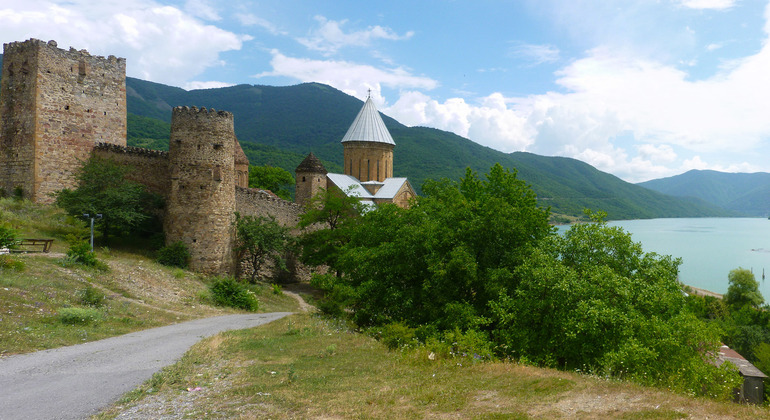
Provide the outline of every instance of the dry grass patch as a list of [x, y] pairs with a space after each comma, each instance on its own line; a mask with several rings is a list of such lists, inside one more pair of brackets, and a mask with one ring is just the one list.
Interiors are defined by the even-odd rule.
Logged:
[[344, 324], [310, 315], [297, 315], [249, 330], [232, 331], [203, 342], [192, 349], [177, 366], [170, 368], [132, 394], [132, 398], [104, 413], [100, 418], [153, 418], [154, 412], [174, 413], [165, 418], [316, 419], [378, 418], [481, 419], [569, 418], [603, 419], [690, 418], [727, 418], [752, 419], [770, 417], [767, 409], [690, 398], [664, 391], [579, 374], [510, 363], [485, 363], [466, 358], [430, 360], [426, 351], [391, 352], [371, 338], [352, 332]]

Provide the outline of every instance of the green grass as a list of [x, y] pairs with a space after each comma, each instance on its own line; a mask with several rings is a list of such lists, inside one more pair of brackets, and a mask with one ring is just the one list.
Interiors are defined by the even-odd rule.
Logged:
[[[54, 239], [52, 254], [12, 254], [9, 258], [24, 265], [20, 271], [14, 264], [0, 264], [0, 355], [22, 353], [80, 343], [201, 317], [237, 312], [233, 310], [214, 307], [206, 293], [210, 279], [183, 269], [165, 267], [153, 261], [151, 256], [136, 254], [130, 247], [126, 250], [118, 242], [111, 248], [97, 247], [97, 257], [109, 266], [108, 272], [91, 269], [76, 264], [63, 266], [60, 255], [68, 248], [64, 236], [83, 229], [84, 222], [67, 217], [58, 208], [0, 198], [0, 214], [2, 220], [20, 232], [20, 237], [46, 238]], [[261, 312], [298, 310], [297, 302], [289, 296], [279, 296], [272, 293], [273, 287], [267, 284], [249, 286], [259, 300]]]

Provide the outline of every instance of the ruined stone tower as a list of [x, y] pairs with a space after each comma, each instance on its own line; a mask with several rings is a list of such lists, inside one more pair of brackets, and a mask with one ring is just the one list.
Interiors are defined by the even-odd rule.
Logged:
[[59, 49], [54, 41], [45, 42], [35, 39], [4, 44], [2, 79], [0, 86], [0, 162], [0, 187], [8, 194], [20, 187], [25, 197], [37, 202], [52, 202], [51, 192], [75, 186], [74, 173], [90, 155], [96, 142], [125, 146], [127, 125], [125, 71], [126, 63], [124, 58], [92, 56], [85, 50]]
[[234, 229], [232, 225], [236, 208], [235, 195], [236, 177], [234, 156], [236, 143], [232, 113], [203, 108], [175, 107], [172, 112], [171, 134], [169, 148], [169, 168], [171, 181], [164, 224], [167, 245], [181, 240], [187, 247], [191, 255], [190, 268], [195, 271], [211, 274], [233, 273], [234, 267], [233, 245]]
[[327, 184], [327, 171], [319, 159], [311, 152], [298, 166], [295, 170], [296, 177], [295, 182], [296, 187], [295, 192], [295, 202], [300, 205], [304, 205], [311, 200], [314, 196], [320, 192], [322, 188], [326, 188]]
[[344, 149], [344, 174], [353, 176], [361, 182], [374, 181], [381, 182], [393, 176], [393, 151], [395, 144], [370, 96], [341, 141]]

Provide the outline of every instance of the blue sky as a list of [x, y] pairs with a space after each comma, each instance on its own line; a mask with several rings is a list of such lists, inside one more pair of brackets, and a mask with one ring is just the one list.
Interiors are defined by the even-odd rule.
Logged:
[[57, 41], [60, 48], [86, 49], [96, 55], [115, 55], [127, 58], [127, 75], [189, 89], [245, 84], [290, 85], [305, 82], [326, 83], [363, 100], [370, 88], [380, 110], [405, 124], [440, 128], [504, 152], [521, 151], [576, 158], [631, 182], [676, 175], [691, 169], [711, 169], [729, 172], [770, 172], [770, 8], [767, 0], [571, 0], [469, 1], [449, 0], [364, 2], [303, 0], [260, 1], [70, 0], [0, 0], [0, 41], [5, 43], [33, 38]]

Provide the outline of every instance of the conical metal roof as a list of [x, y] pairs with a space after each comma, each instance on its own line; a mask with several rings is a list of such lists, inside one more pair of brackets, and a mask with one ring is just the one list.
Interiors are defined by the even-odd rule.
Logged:
[[370, 96], [360, 111], [354, 121], [341, 141], [342, 142], [354, 141], [375, 142], [396, 145], [384, 123]]

